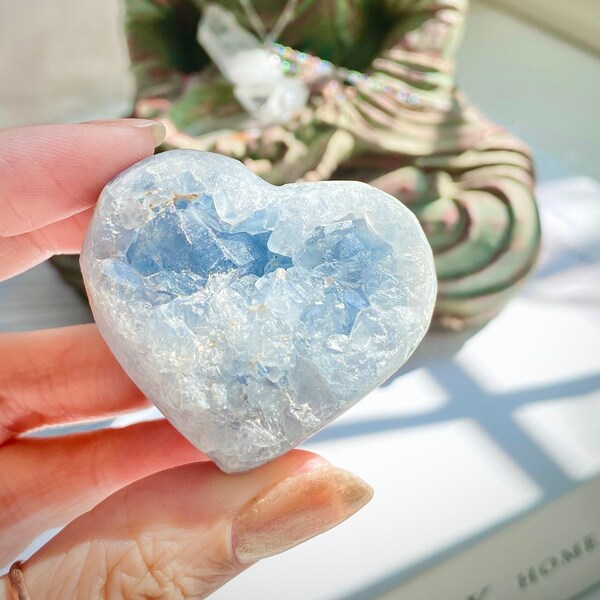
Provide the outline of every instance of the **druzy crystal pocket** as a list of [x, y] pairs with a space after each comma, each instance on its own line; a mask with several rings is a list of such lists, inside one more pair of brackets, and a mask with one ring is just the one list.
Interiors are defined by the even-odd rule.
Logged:
[[415, 217], [395, 199], [367, 185], [355, 182], [324, 182], [273, 186], [258, 178], [237, 161], [211, 153], [180, 150], [159, 154], [134, 165], [110, 182], [102, 192], [82, 250], [81, 263], [90, 302], [101, 333], [128, 374], [164, 415], [193, 443], [227, 472], [243, 471], [262, 464], [291, 449], [361, 399], [404, 364], [427, 330], [435, 298], [435, 274], [430, 247]]

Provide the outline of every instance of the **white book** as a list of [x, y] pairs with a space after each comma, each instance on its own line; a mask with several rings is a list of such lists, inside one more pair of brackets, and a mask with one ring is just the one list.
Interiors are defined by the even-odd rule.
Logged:
[[600, 477], [559, 499], [437, 566], [427, 570], [400, 586], [376, 596], [381, 600], [516, 600], [520, 598], [531, 600], [566, 600], [594, 585], [600, 580]]

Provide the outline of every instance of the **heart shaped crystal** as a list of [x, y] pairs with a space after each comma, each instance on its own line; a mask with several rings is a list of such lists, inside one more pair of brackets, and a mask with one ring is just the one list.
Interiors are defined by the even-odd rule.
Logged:
[[361, 182], [326, 182], [271, 186], [235, 160], [215, 154], [181, 150], [159, 154], [136, 164], [116, 177], [102, 192], [80, 258], [91, 305], [101, 333], [129, 375], [153, 403], [193, 443], [227, 472], [244, 471], [273, 459], [302, 442], [394, 373], [412, 353], [427, 329], [434, 304], [436, 281], [431, 251], [417, 220], [398, 200]]

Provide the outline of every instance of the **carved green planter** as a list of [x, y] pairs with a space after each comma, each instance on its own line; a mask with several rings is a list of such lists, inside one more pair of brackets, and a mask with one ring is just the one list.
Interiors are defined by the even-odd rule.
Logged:
[[[468, 6], [466, 0], [300, 0], [294, 19], [278, 41], [350, 69], [356, 69], [424, 99], [418, 107], [366, 86], [351, 89], [342, 102], [338, 89], [328, 84], [312, 91], [309, 106], [286, 126], [271, 126], [259, 132], [243, 128], [247, 118], [230, 89], [195, 39], [203, 4], [200, 0], [126, 0], [126, 28], [137, 89], [136, 116], [158, 118], [167, 124], [168, 134], [163, 148], [195, 148], [219, 152], [239, 159], [264, 178], [277, 184], [299, 180], [352, 179], [366, 181], [403, 201], [418, 216], [434, 251], [439, 287], [434, 323], [453, 330], [479, 325], [496, 315], [533, 267], [540, 243], [539, 218], [533, 194], [533, 165], [528, 149], [510, 133], [489, 121], [467, 102], [455, 84], [455, 56]], [[286, 0], [253, 0], [268, 30], [280, 13]], [[238, 21], [249, 28], [238, 0], [218, 2], [236, 14]]]

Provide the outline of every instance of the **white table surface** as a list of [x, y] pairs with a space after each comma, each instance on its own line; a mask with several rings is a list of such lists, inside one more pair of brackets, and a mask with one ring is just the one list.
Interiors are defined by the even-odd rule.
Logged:
[[[600, 98], [600, 62], [483, 4], [474, 4], [458, 68], [462, 85], [483, 110], [518, 133], [534, 147], [540, 175], [539, 196], [544, 228], [544, 252], [535, 277], [499, 317], [475, 335], [431, 333], [401, 375], [379, 389], [305, 445], [358, 474], [375, 487], [374, 502], [341, 526], [291, 551], [253, 567], [212, 597], [222, 600], [256, 597], [310, 600], [371, 597], [380, 581], [399, 580], [447, 551], [470, 541], [600, 474], [600, 195], [598, 154], [600, 127], [593, 98]], [[0, 286], [0, 330], [41, 328], [89, 321], [90, 315], [72, 290], [63, 284], [50, 266], [45, 264]], [[5, 95], [0, 95], [0, 124], [15, 121]], [[127, 78], [122, 74], [120, 89], [111, 94], [110, 102], [126, 104]], [[116, 12], [106, 9], [98, 23], [109, 29]], [[108, 99], [101, 109], [96, 105], [88, 117], [107, 111]], [[78, 7], [65, 0], [76, 22]], [[597, 591], [590, 591], [585, 600], [600, 597]], [[114, 55], [123, 57], [119, 46]]]

